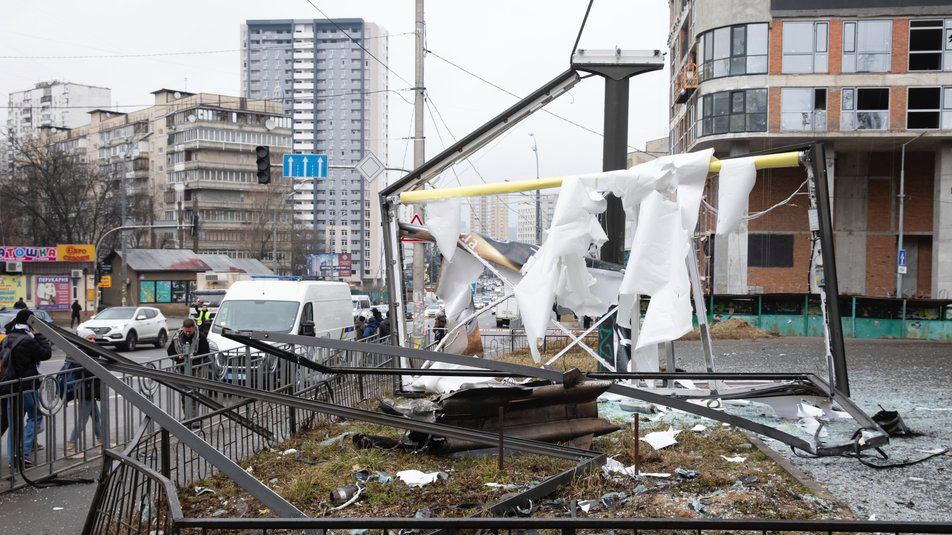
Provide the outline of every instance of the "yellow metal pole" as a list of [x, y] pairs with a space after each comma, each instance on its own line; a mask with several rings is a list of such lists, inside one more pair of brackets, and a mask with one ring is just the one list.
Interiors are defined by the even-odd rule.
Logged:
[[[503, 194], [560, 187], [564, 177], [551, 177], [547, 178], [482, 184], [447, 188], [416, 190], [400, 193], [400, 203], [416, 203], [442, 199]], [[756, 157], [755, 163], [756, 169], [790, 168], [799, 166], [800, 152], [792, 152], [764, 155]], [[710, 172], [715, 173], [721, 170], [721, 160], [712, 159], [710, 166]]]

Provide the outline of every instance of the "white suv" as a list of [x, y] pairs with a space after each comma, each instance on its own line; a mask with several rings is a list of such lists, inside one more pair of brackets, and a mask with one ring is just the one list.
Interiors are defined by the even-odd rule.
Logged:
[[168, 338], [168, 331], [166, 319], [159, 309], [151, 307], [112, 307], [103, 310], [92, 318], [80, 324], [77, 329], [77, 335], [83, 337], [94, 335], [98, 344], [103, 345], [114, 345], [122, 351], [131, 351], [135, 350], [139, 342], [152, 342], [157, 349], [166, 345]]

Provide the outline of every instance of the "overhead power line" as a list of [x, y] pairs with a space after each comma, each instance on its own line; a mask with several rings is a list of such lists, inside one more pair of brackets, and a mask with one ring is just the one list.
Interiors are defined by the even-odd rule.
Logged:
[[[508, 95], [521, 100], [523, 97], [477, 74], [429, 49], [425, 49], [427, 53], [459, 70]], [[566, 117], [546, 109], [543, 107], [541, 111], [574, 126], [593, 134], [604, 137], [603, 133], [586, 126]], [[628, 146], [631, 150], [645, 154], [655, 158], [668, 153], [660, 152], [646, 151], [630, 145]]]

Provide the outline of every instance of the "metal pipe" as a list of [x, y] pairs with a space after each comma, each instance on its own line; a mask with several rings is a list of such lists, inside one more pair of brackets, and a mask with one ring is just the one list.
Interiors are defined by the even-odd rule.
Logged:
[[899, 202], [898, 213], [898, 230], [896, 266], [896, 298], [902, 298], [902, 290], [903, 274], [900, 270], [899, 260], [904, 247], [904, 202], [905, 196], [904, 192], [905, 188], [905, 160], [906, 146], [921, 138], [927, 132], [923, 131], [914, 138], [902, 144], [901, 149], [901, 162], [899, 192], [898, 197]]
[[[541, 190], [535, 190], [535, 238], [536, 244], [541, 246], [542, 242], [541, 200]], [[533, 132], [528, 134], [532, 139], [533, 143], [532, 148], [535, 158], [536, 179], [540, 178], [539, 162], [538, 149], [536, 139]]]

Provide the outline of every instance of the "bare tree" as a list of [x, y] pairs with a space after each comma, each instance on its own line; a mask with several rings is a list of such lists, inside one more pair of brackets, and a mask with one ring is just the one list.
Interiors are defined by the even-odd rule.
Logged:
[[[284, 201], [291, 191], [290, 184], [287, 180], [277, 180], [273, 178], [270, 184], [263, 186], [257, 186], [244, 194], [250, 195], [249, 210], [251, 219], [245, 233], [245, 240], [254, 255], [259, 259], [270, 258], [274, 245], [274, 235], [277, 234], [277, 249], [281, 254], [293, 249], [293, 238], [291, 230], [291, 219], [293, 215], [290, 205]], [[281, 264], [287, 267], [287, 260]]]
[[4, 191], [4, 211], [12, 211], [22, 231], [22, 237], [37, 245], [50, 245], [60, 243], [95, 243], [108, 230], [121, 224], [119, 178], [115, 175], [103, 176], [99, 169], [83, 161], [77, 156], [63, 151], [53, 145], [35, 140], [12, 139], [13, 155], [13, 175]]

